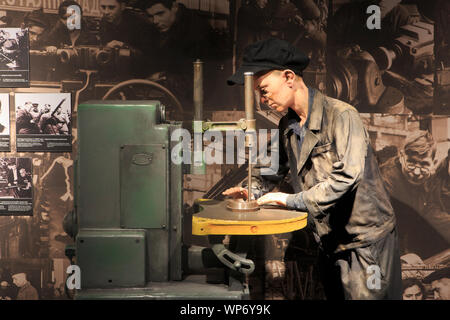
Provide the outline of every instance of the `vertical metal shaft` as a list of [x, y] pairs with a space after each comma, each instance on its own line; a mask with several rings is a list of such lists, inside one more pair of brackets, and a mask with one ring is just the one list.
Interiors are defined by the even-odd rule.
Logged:
[[244, 80], [245, 100], [245, 108], [246, 120], [248, 121], [250, 120], [254, 120], [254, 78], [253, 80], [254, 73], [252, 72], [246, 72], [245, 74], [244, 72], [244, 76], [245, 82]]
[[204, 101], [203, 96], [204, 96], [203, 83], [203, 62], [197, 59], [193, 64], [194, 72], [194, 86], [193, 91], [194, 113], [193, 129], [194, 135], [194, 143], [193, 164], [191, 167], [191, 174], [206, 174], [206, 166], [204, 157], [203, 146], [203, 105]]
[[254, 106], [254, 78], [253, 80], [254, 73], [250, 72], [246, 72], [244, 75], [245, 104], [246, 122], [247, 127], [245, 132], [250, 133], [246, 135], [248, 151], [248, 197], [247, 201], [250, 202], [251, 200], [252, 176], [251, 149], [254, 147], [253, 134], [255, 131]]
[[199, 121], [203, 121], [203, 94], [204, 96], [203, 87], [203, 62], [198, 59], [194, 63], [194, 90], [193, 94], [194, 106], [194, 120]]

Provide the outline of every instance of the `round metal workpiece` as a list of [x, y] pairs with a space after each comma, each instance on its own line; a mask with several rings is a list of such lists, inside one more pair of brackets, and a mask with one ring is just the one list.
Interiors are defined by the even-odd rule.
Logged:
[[228, 209], [234, 212], [255, 212], [259, 210], [259, 207], [256, 200], [246, 201], [242, 199], [233, 199], [231, 200], [227, 200], [227, 209]]

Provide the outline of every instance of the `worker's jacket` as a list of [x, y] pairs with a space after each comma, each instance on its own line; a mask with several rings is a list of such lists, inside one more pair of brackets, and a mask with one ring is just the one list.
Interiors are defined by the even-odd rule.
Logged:
[[297, 141], [297, 136], [290, 125], [294, 121], [299, 121], [297, 114], [291, 109], [279, 122], [279, 170], [275, 176], [262, 176], [255, 170], [257, 180], [251, 185], [261, 194], [268, 192], [290, 171], [290, 182], [300, 203], [304, 204], [308, 213], [308, 222], [312, 225], [316, 238], [324, 250], [330, 253], [363, 246], [377, 241], [392, 231], [396, 223], [394, 213], [382, 180], [374, 152], [369, 142], [369, 137], [355, 108], [341, 101], [330, 98], [315, 90], [314, 98], [301, 150]]

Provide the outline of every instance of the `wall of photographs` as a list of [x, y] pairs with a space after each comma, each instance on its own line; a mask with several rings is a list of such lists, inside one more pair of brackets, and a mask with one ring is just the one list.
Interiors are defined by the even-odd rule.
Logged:
[[[422, 281], [431, 272], [445, 268], [450, 262], [449, 174], [450, 118], [450, 51], [449, 0], [282, 0], [178, 1], [184, 11], [192, 7], [192, 18], [184, 18], [182, 27], [174, 28], [169, 39], [163, 40], [141, 6], [144, 1], [130, 0], [120, 25], [112, 26], [99, 7], [102, 0], [78, 1], [83, 10], [82, 28], [80, 33], [69, 32], [58, 10], [63, 1], [52, 1], [10, 1], [0, 6], [0, 298], [17, 299], [19, 290], [11, 276], [23, 273], [34, 288], [38, 299], [65, 299], [64, 286], [68, 262], [63, 249], [74, 241], [62, 230], [63, 216], [73, 208], [73, 161], [76, 156], [77, 108], [83, 101], [109, 99], [131, 100], [156, 99], [166, 104], [168, 119], [189, 121], [193, 120], [192, 101], [192, 61], [200, 57], [204, 61], [205, 116], [217, 121], [238, 118], [243, 109], [243, 95], [241, 89], [226, 86], [226, 80], [240, 63], [244, 47], [252, 42], [272, 36], [288, 40], [310, 56], [311, 62], [303, 76], [308, 85], [357, 107], [368, 130], [397, 216], [405, 283], [413, 283], [408, 292], [419, 287], [422, 298], [435, 299], [430, 286]], [[252, 281], [255, 297], [269, 299], [324, 299], [315, 267], [317, 249], [311, 236], [305, 230], [288, 235], [262, 237], [260, 250], [266, 262]], [[186, 178], [184, 197], [187, 203], [203, 195], [219, 180], [226, 176], [228, 168], [208, 167], [211, 174]], [[368, 29], [366, 7], [375, 3], [381, 6], [381, 29]], [[176, 98], [159, 89], [154, 82], [167, 88]], [[418, 170], [421, 176], [412, 180], [410, 173]]]

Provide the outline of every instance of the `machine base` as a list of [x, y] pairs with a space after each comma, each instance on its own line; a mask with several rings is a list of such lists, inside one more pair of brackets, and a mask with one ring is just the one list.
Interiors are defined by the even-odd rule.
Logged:
[[206, 275], [191, 275], [182, 281], [160, 282], [149, 282], [146, 287], [138, 288], [125, 288], [103, 289], [83, 289], [76, 292], [75, 300], [178, 300], [182, 299], [193, 300], [244, 300], [249, 299], [249, 291], [247, 285], [241, 290], [231, 291], [228, 286], [217, 284], [206, 284]]

